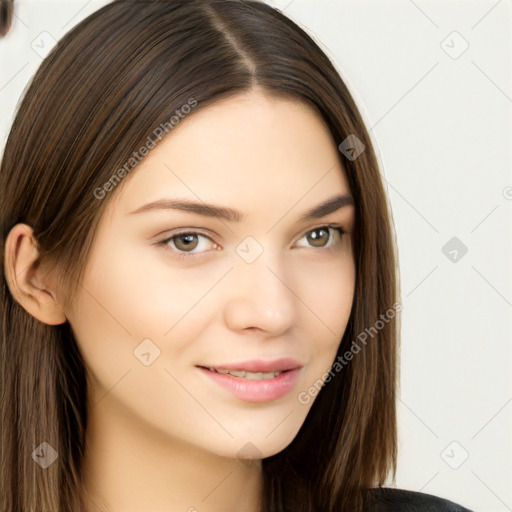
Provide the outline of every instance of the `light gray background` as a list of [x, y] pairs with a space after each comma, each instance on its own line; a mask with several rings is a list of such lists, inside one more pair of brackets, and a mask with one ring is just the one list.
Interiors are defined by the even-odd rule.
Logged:
[[[377, 149], [392, 208], [399, 250], [402, 301], [401, 388], [398, 400], [400, 449], [396, 486], [445, 497], [480, 512], [512, 512], [512, 281], [511, 276], [512, 190], [511, 155], [512, 65], [512, 1], [382, 1], [266, 0], [303, 26], [319, 43], [335, 63], [361, 109]], [[50, 46], [75, 24], [108, 1], [67, 0], [63, 1], [19, 0], [11, 34], [0, 42], [1, 145], [2, 149], [19, 96]], [[441, 250], [454, 236], [468, 248], [463, 256], [458, 245]]]

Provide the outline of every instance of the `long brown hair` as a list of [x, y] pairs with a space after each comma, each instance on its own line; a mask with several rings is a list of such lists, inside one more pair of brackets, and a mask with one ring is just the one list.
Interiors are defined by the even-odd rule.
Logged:
[[[8, 137], [0, 169], [1, 203], [2, 307], [1, 367], [0, 508], [4, 512], [74, 512], [84, 510], [81, 480], [87, 423], [85, 366], [68, 322], [57, 326], [44, 325], [24, 310], [13, 298], [6, 283], [4, 265], [5, 240], [12, 226], [22, 222], [31, 226], [39, 247], [39, 262], [51, 262], [58, 274], [66, 306], [72, 307], [99, 218], [113, 193], [99, 200], [97, 192], [148, 139], [158, 143], [154, 130], [165, 123], [193, 97], [197, 102], [195, 110], [257, 86], [272, 96], [299, 99], [313, 106], [326, 123], [337, 145], [354, 134], [366, 147], [356, 159], [339, 153], [355, 203], [356, 221], [352, 239], [356, 268], [356, 286], [352, 311], [337, 354], [341, 356], [391, 308], [396, 307], [398, 278], [391, 214], [370, 137], [351, 94], [330, 60], [305, 31], [275, 8], [256, 0], [117, 0], [95, 12], [66, 34], [42, 63], [25, 94]], [[325, 383], [295, 439], [281, 452], [263, 460], [264, 512], [361, 512], [367, 502], [365, 488], [383, 485], [391, 470], [395, 479], [397, 442], [395, 396], [397, 377], [398, 316], [393, 315], [341, 370]], [[44, 441], [57, 450], [58, 460], [44, 471], [30, 455]]]

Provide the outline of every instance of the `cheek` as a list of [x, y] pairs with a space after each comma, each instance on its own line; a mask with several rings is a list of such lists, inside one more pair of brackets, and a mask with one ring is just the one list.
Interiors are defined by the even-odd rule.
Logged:
[[351, 258], [341, 258], [337, 260], [331, 260], [319, 265], [311, 266], [306, 273], [302, 273], [299, 297], [304, 303], [310, 329], [316, 324], [318, 332], [324, 333], [328, 339], [330, 335], [338, 339], [338, 335], [343, 334], [351, 311], [355, 288], [355, 267]]
[[115, 245], [103, 244], [101, 252], [92, 253], [89, 266], [82, 280], [82, 292], [77, 304], [77, 316], [69, 320], [88, 366], [99, 371], [107, 370], [112, 380], [136, 362], [134, 351], [144, 340], [149, 339], [157, 347], [155, 354], [167, 353], [179, 362], [181, 354], [190, 347], [191, 341], [199, 334], [207, 320], [204, 308], [209, 302], [206, 296], [226, 271], [222, 269], [207, 273], [193, 268], [177, 270], [166, 264], [165, 256], [147, 249], [137, 252], [132, 245], [128, 251], [120, 242]]
[[305, 327], [314, 341], [311, 347], [311, 363], [307, 378], [309, 384], [318, 378], [329, 369], [335, 357], [348, 322], [351, 313], [355, 287], [355, 267], [351, 258], [337, 260], [315, 267], [315, 273], [303, 276], [300, 296], [307, 307], [304, 308], [304, 317]]

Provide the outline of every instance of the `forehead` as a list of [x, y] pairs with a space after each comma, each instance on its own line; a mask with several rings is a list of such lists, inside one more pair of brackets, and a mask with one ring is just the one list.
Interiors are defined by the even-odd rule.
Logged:
[[122, 212], [132, 211], [145, 202], [165, 197], [177, 197], [229, 205], [245, 211], [257, 206], [282, 205], [292, 206], [307, 195], [304, 204], [311, 204], [337, 192], [346, 193], [349, 189], [336, 145], [322, 118], [312, 106], [296, 100], [272, 97], [259, 92], [250, 92], [226, 99], [190, 113], [159, 143], [125, 180], [116, 201]]

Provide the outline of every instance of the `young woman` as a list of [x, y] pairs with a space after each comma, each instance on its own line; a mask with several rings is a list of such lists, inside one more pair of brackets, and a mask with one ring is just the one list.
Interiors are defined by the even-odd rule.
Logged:
[[462, 506], [431, 495], [382, 487], [396, 467], [397, 438], [395, 404], [399, 299], [391, 217], [371, 141], [349, 91], [327, 57], [303, 30], [268, 4], [248, 0], [116, 0], [90, 16], [64, 37], [42, 64], [20, 104], [1, 162], [2, 215], [1, 466], [0, 507], [3, 512], [106, 511], [208, 512], [467, 511]]

